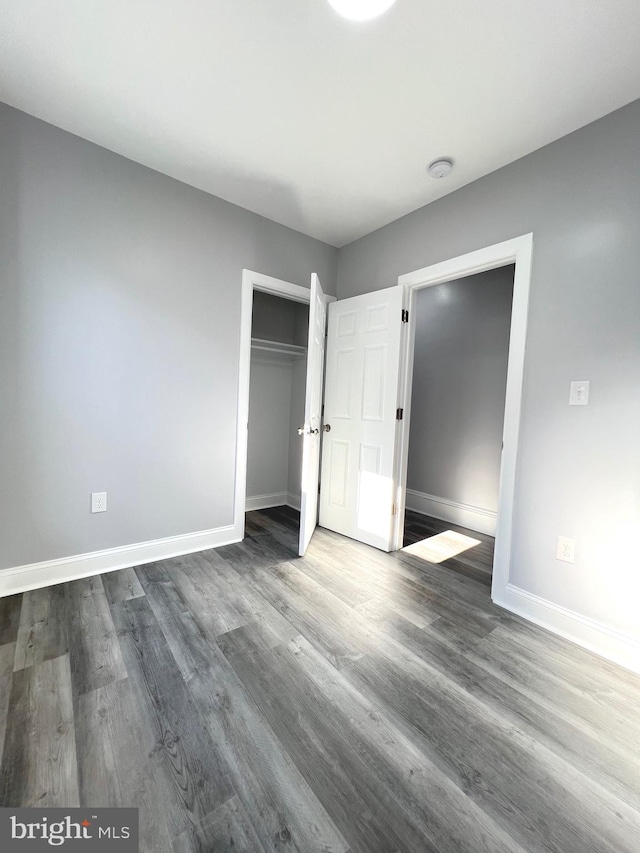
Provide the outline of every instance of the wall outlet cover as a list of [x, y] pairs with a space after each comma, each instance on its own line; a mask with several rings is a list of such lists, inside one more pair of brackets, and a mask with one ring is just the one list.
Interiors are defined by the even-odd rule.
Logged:
[[106, 512], [107, 508], [107, 492], [99, 492], [91, 494], [91, 512], [93, 513]]
[[572, 564], [575, 563], [575, 550], [576, 544], [575, 540], [566, 537], [558, 536], [557, 539], [557, 549], [556, 556], [558, 560]]

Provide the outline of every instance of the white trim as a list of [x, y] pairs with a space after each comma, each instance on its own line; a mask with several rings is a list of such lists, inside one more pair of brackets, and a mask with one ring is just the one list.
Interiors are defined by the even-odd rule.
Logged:
[[218, 547], [241, 541], [241, 532], [233, 525], [140, 543], [117, 547], [100, 551], [10, 568], [0, 571], [0, 597], [45, 587], [90, 576]]
[[491, 536], [495, 535], [497, 516], [496, 512], [465, 504], [441, 497], [431, 495], [414, 490], [406, 489], [406, 508], [411, 510]]
[[247, 496], [245, 504], [245, 510], [246, 512], [264, 509], [272, 507], [287, 505], [288, 497], [288, 492], [275, 493], [252, 496]]
[[525, 235], [496, 244], [402, 275], [398, 277], [398, 285], [414, 288], [420, 288], [463, 278], [485, 271], [515, 263], [519, 259], [524, 260], [521, 253], [531, 249], [532, 245], [533, 233]]
[[236, 444], [236, 458], [234, 500], [234, 527], [239, 533], [239, 541], [244, 538], [246, 496], [249, 395], [251, 352], [251, 335], [253, 296], [254, 290], [258, 290], [299, 302], [310, 303], [310, 289], [245, 269], [242, 270], [241, 315], [239, 358], [238, 399]]
[[245, 507], [247, 512], [280, 506], [288, 506], [299, 511], [301, 504], [301, 496], [290, 492], [281, 492], [247, 497]]
[[494, 602], [501, 607], [549, 630], [556, 634], [581, 646], [636, 673], [640, 673], [640, 639], [623, 634], [601, 623], [555, 603], [526, 591], [508, 582], [501, 594], [493, 597]]
[[268, 293], [294, 301], [307, 304], [310, 302], [310, 289], [306, 287], [269, 276], [243, 268], [242, 273], [242, 281], [243, 285], [251, 285], [253, 289]]
[[294, 509], [300, 511], [301, 507], [301, 495], [288, 492], [287, 497], [286, 503], [289, 507]]
[[398, 285], [405, 289], [405, 304], [411, 314], [405, 338], [398, 405], [404, 408], [404, 419], [400, 422], [399, 447], [396, 471], [398, 513], [396, 519], [395, 539], [396, 549], [402, 546], [407, 471], [413, 359], [415, 336], [415, 300], [416, 290], [515, 263], [514, 285], [507, 374], [502, 456], [492, 586], [492, 597], [494, 601], [502, 599], [509, 580], [517, 461], [521, 413], [522, 393], [533, 243], [533, 235], [529, 233], [398, 277]]

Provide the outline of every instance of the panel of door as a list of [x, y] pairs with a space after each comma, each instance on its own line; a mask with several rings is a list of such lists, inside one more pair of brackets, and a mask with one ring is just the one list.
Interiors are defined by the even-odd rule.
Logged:
[[326, 366], [324, 422], [326, 430], [323, 434], [319, 525], [386, 551], [392, 550], [393, 511], [395, 495], [394, 473], [397, 435], [397, 416], [403, 297], [402, 287], [394, 287], [333, 303], [329, 306]]
[[320, 456], [320, 441], [325, 353], [325, 342], [327, 315], [327, 302], [318, 277], [314, 272], [311, 277], [311, 292], [309, 312], [309, 323], [304, 424], [301, 430], [303, 438], [299, 555], [304, 555], [317, 525], [318, 513], [318, 495]]

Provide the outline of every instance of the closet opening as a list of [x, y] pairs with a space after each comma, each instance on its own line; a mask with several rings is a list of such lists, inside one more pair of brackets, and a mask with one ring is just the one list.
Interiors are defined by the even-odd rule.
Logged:
[[302, 437], [298, 432], [304, 420], [309, 314], [309, 304], [281, 295], [253, 288], [251, 317], [251, 337], [249, 377], [245, 504], [245, 512], [288, 506], [286, 513], [289, 528], [293, 516], [298, 529], [301, 497]]
[[414, 302], [415, 334], [403, 547], [418, 556], [491, 585], [497, 522], [515, 265], [511, 264], [417, 290]]
[[290, 535], [293, 525], [300, 529], [300, 518], [302, 453], [305, 440], [297, 431], [304, 425], [311, 289], [250, 270], [243, 270], [238, 373], [238, 406], [233, 531], [238, 540], [244, 539], [246, 512], [269, 509], [270, 513], [277, 513], [280, 507], [286, 515]]

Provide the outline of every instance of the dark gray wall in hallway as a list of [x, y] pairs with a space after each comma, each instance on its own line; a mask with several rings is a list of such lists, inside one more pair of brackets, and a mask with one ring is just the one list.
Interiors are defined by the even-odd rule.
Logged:
[[[637, 602], [640, 591], [640, 575], [634, 558], [640, 521], [640, 381], [640, 170], [639, 166], [640, 100], [343, 248], [339, 254], [338, 295], [342, 298], [396, 284], [398, 275], [533, 231], [533, 262], [510, 582], [531, 593], [630, 636], [640, 637]], [[572, 379], [591, 379], [591, 398], [589, 407], [568, 407], [569, 384]], [[572, 567], [555, 559], [557, 534], [577, 539], [577, 563]]]
[[437, 285], [418, 291], [415, 304], [416, 322], [408, 474], [407, 487], [413, 490], [496, 513], [497, 507], [514, 269], [511, 265], [456, 281]]
[[[61, 557], [232, 524], [233, 508], [241, 279], [244, 267], [306, 286], [316, 271], [328, 291], [334, 293], [338, 250], [178, 182], [6, 106], [0, 104], [0, 403], [0, 568]], [[89, 514], [89, 492], [108, 490], [109, 508], [105, 514]]]

